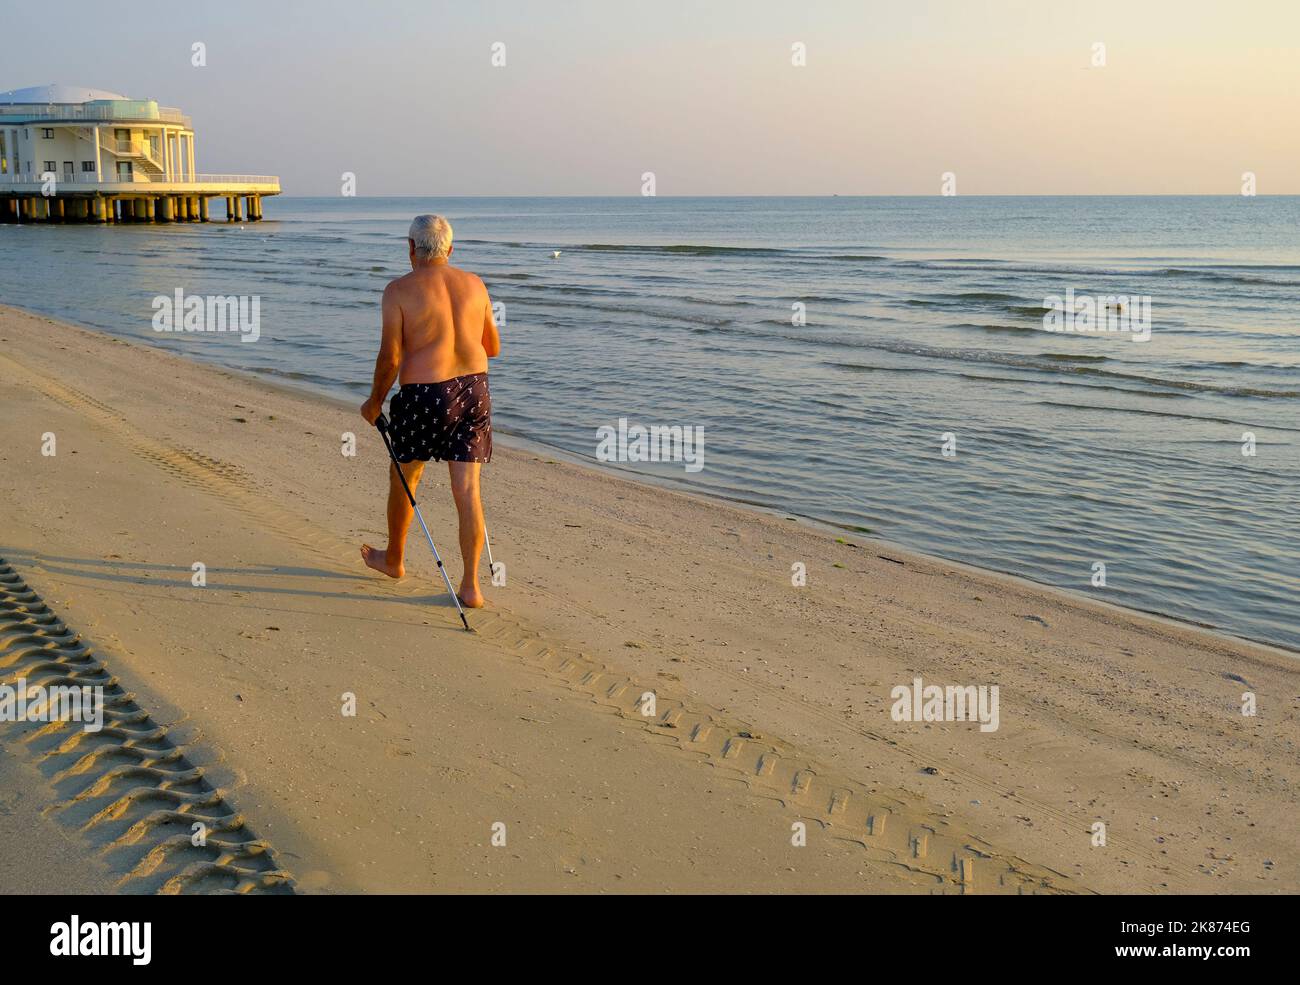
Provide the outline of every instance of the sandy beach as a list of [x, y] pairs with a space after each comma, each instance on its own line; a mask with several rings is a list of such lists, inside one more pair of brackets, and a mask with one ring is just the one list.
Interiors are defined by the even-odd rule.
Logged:
[[[38, 606], [76, 633], [154, 727], [166, 728], [178, 751], [124, 771], [122, 754], [71, 755], [60, 735], [0, 721], [5, 794], [0, 802], [0, 890], [21, 891], [272, 889], [305, 892], [476, 892], [1291, 893], [1300, 889], [1293, 824], [1300, 767], [1300, 657], [774, 515], [690, 496], [500, 443], [484, 475], [484, 510], [507, 585], [487, 589], [491, 608], [470, 615], [475, 634], [460, 631], [424, 545], [412, 536], [406, 580], [390, 583], [362, 567], [358, 545], [383, 542], [384, 446], [350, 406], [187, 360], [184, 336], [158, 349], [7, 308], [0, 309], [0, 557], [11, 567], [8, 636], [0, 639], [0, 683], [9, 682], [39, 643]], [[241, 818], [240, 872], [227, 878], [222, 848], [185, 848], [185, 815], [201, 798], [170, 798], [177, 816], [130, 824], [132, 810], [152, 811], [180, 755]], [[924, 684], [999, 686], [999, 724], [894, 721], [892, 688]], [[454, 573], [459, 564], [445, 470], [430, 466], [419, 494], [426, 519]], [[29, 838], [62, 864], [14, 850]], [[793, 564], [806, 565], [807, 586], [792, 586]], [[356, 434], [356, 456], [341, 455], [345, 432]], [[1258, 714], [1242, 715], [1243, 692], [1253, 693]], [[191, 584], [196, 562], [206, 566], [206, 587]], [[67, 845], [79, 846], [81, 865], [68, 866]]]

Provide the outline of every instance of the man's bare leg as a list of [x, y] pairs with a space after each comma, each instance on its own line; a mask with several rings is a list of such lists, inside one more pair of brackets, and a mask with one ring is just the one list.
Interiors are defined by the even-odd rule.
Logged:
[[[414, 511], [404, 491], [395, 466], [390, 465], [387, 517], [389, 539], [387, 549], [382, 551], [369, 545], [362, 545], [361, 552], [363, 559], [368, 566], [393, 578], [401, 578], [404, 574], [404, 549], [407, 533], [414, 515]], [[413, 494], [418, 485], [425, 462], [414, 461], [401, 466]]]
[[485, 601], [478, 583], [478, 568], [484, 543], [484, 521], [479, 492], [481, 463], [449, 462], [450, 482], [459, 520], [459, 538], [464, 568], [461, 586], [458, 594], [463, 605], [472, 608], [484, 607]]

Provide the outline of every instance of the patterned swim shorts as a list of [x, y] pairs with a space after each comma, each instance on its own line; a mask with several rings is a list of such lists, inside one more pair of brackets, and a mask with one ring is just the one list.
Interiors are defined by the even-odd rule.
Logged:
[[399, 463], [422, 460], [490, 463], [492, 450], [491, 409], [488, 374], [483, 372], [434, 383], [403, 384], [389, 403], [390, 437]]

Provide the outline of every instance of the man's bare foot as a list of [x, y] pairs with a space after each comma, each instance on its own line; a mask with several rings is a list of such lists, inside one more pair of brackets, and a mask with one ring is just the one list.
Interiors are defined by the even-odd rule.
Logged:
[[385, 551], [374, 548], [369, 545], [364, 545], [360, 548], [363, 560], [367, 566], [388, 576], [396, 579], [404, 576], [404, 567], [401, 563], [393, 564], [389, 562]]
[[484, 597], [476, 585], [468, 589], [462, 585], [461, 590], [456, 594], [464, 608], [483, 608], [486, 602]]

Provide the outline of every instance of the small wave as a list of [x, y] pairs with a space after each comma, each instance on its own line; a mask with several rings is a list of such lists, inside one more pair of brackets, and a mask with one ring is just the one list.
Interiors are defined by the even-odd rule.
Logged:
[[856, 363], [828, 361], [821, 364], [830, 368], [840, 369], [853, 372], [880, 372], [903, 373], [931, 373], [936, 371], [921, 367], [890, 367]]
[[1081, 374], [1149, 384], [1197, 393], [1208, 393], [1236, 397], [1252, 397], [1290, 399], [1300, 398], [1300, 390], [1284, 390], [1241, 386], [1221, 385], [1182, 380], [1171, 380], [1135, 374], [1130, 374], [1088, 367], [1072, 367], [1069, 371]]
[[1071, 377], [1067, 375], [1048, 380], [1037, 380], [1027, 377], [994, 376], [972, 373], [952, 374], [971, 381], [1010, 383], [1021, 386], [1032, 385], [1080, 388], [1091, 391], [1102, 391], [1140, 396], [1145, 398], [1184, 399], [1184, 394], [1116, 385], [1100, 382], [1092, 382], [1085, 378]]
[[[911, 307], [934, 308], [942, 310], [959, 310], [965, 308], [990, 308], [1011, 315], [1041, 319], [1046, 309], [1041, 304], [1029, 305], [1022, 303], [1024, 299], [1008, 295], [985, 293], [964, 294], [943, 296], [936, 298], [909, 298], [902, 301], [903, 305]], [[1018, 303], [1006, 303], [1011, 300]]]
[[[1298, 372], [1300, 368], [1293, 364], [1253, 362], [1240, 360], [1230, 361], [1211, 361], [1188, 363], [1179, 363], [1171, 364], [1173, 368], [1200, 371], [1219, 368], [1224, 369], [1237, 369], [1248, 368], [1253, 370], [1274, 371], [1285, 371]], [[1231, 337], [1240, 337], [1238, 334]]]
[[973, 329], [995, 333], [1008, 333], [1021, 334], [1038, 332], [1042, 329], [1027, 325], [983, 325], [971, 323], [960, 323], [951, 327], [966, 329]]
[[315, 374], [298, 371], [283, 370], [272, 367], [252, 367], [250, 371], [263, 375], [300, 382], [307, 382], [330, 386], [338, 385], [340, 381]]
[[359, 300], [351, 301], [330, 299], [318, 296], [313, 300], [312, 304], [326, 307], [348, 309], [376, 309], [379, 307], [374, 300]]
[[1233, 425], [1255, 430], [1272, 430], [1292, 432], [1300, 432], [1300, 427], [1295, 428], [1278, 425], [1263, 425], [1255, 423], [1248, 424], [1244, 422], [1222, 417], [1189, 414], [1140, 408], [1079, 404], [1061, 401], [1043, 400], [1035, 403], [1046, 406], [1057, 406], [1065, 408], [1141, 415], [1145, 417], [1159, 417]]
[[595, 252], [617, 252], [704, 256], [724, 256], [728, 255], [747, 256], [776, 256], [789, 255], [791, 251], [773, 248], [760, 248], [696, 245], [681, 244], [676, 245], [596, 244], [587, 244], [575, 248]]
[[682, 295], [680, 300], [691, 303], [725, 307], [740, 307], [745, 308], [755, 306], [751, 302], [740, 300], [716, 298], [705, 298]]
[[[931, 306], [947, 306], [960, 305], [966, 302], [1011, 302], [1022, 303], [1025, 299], [1021, 296], [995, 292], [965, 292], [953, 294], [933, 296], [928, 298], [917, 298], [909, 299], [905, 302], [910, 305]], [[1041, 312], [1043, 310], [1040, 304], [1037, 310]]]
[[[1223, 282], [1247, 285], [1277, 286], [1295, 288], [1300, 287], [1300, 280], [1278, 279], [1240, 273], [1227, 273], [1220, 270], [1201, 268], [1183, 268], [1171, 267], [1157, 272], [1157, 276], [1170, 277], [1189, 277], [1216, 282]], [[1248, 268], [1233, 268], [1238, 270]], [[1271, 268], [1275, 269], [1289, 269], [1287, 268]]]

